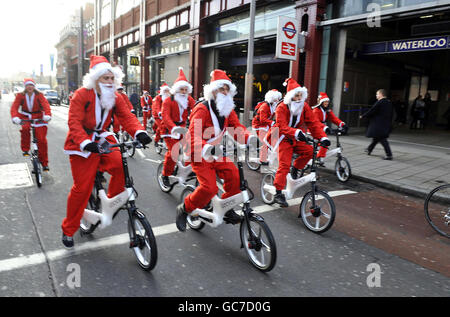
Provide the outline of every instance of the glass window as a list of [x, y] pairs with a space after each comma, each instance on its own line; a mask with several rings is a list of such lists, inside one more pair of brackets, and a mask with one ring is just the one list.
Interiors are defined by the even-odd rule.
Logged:
[[378, 5], [381, 11], [393, 9], [408, 6], [421, 4], [426, 2], [430, 2], [434, 0], [337, 0], [334, 5], [338, 8], [332, 11], [338, 12], [338, 17], [346, 17], [354, 15], [358, 15], [372, 12], [374, 9], [368, 10], [369, 4], [374, 4]]
[[159, 27], [159, 32], [161, 33], [166, 31], [167, 29], [167, 20], [165, 19], [161, 21], [160, 20]]
[[174, 15], [169, 18], [168, 19], [168, 29], [170, 30], [176, 27], [176, 21], [177, 17], [178, 16]]
[[210, 12], [209, 10], [210, 15], [213, 15], [219, 13], [221, 8], [221, 0], [211, 0], [209, 3]]
[[189, 23], [189, 12], [190, 11], [187, 10], [183, 11], [180, 15], [180, 25], [184, 25]]
[[105, 0], [102, 2], [101, 19], [101, 25], [102, 27], [110, 23], [111, 17], [111, 4], [110, 0]]
[[128, 38], [129, 37], [125, 36], [123, 38], [123, 44], [124, 46], [128, 45]]
[[140, 4], [140, 0], [117, 0], [115, 15], [115, 18], [117, 18], [126, 13], [135, 7], [139, 6]]
[[157, 32], [156, 27], [157, 29], [157, 24], [152, 24], [151, 27], [151, 35], [155, 35]]

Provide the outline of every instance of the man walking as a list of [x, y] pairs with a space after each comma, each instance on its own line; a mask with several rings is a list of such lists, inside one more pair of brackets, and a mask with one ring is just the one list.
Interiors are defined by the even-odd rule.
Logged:
[[392, 125], [393, 107], [391, 101], [387, 99], [385, 89], [379, 89], [376, 94], [377, 101], [367, 112], [360, 116], [360, 118], [369, 118], [369, 124], [366, 136], [373, 139], [372, 142], [365, 151], [369, 156], [378, 143], [381, 143], [384, 148], [386, 155], [384, 159], [387, 160], [392, 160], [393, 158], [391, 149], [387, 140], [392, 130]]

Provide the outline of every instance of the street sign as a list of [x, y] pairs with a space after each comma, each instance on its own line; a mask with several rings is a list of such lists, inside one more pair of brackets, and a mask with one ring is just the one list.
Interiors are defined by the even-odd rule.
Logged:
[[276, 53], [275, 57], [280, 59], [297, 60], [298, 52], [299, 22], [295, 18], [280, 16], [278, 18], [277, 38], [276, 49]]

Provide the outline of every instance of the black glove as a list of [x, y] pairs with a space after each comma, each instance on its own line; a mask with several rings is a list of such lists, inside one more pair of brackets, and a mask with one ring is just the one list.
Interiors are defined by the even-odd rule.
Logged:
[[327, 126], [325, 126], [324, 131], [327, 135], [331, 134], [331, 129]]
[[297, 141], [301, 141], [306, 142], [307, 140], [305, 135], [302, 130], [299, 129], [296, 138]]
[[332, 144], [331, 143], [329, 139], [325, 139], [320, 142], [322, 146], [327, 147], [328, 147]]
[[136, 138], [142, 145], [146, 145], [152, 142], [152, 140], [146, 133], [143, 132], [139, 133], [136, 137]]
[[341, 130], [342, 128], [343, 134], [347, 134], [349, 129], [347, 125], [343, 124], [345, 125], [342, 125]]
[[97, 143], [96, 142], [92, 142], [88, 144], [84, 147], [84, 151], [88, 151], [94, 153], [99, 153], [99, 148]]

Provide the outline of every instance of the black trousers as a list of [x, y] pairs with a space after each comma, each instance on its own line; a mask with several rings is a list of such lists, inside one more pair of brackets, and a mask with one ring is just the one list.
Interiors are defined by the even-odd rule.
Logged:
[[378, 143], [381, 143], [386, 153], [386, 156], [388, 156], [392, 157], [392, 152], [389, 144], [387, 138], [374, 138], [373, 137], [372, 142], [369, 146], [367, 151], [372, 152], [375, 147]]

